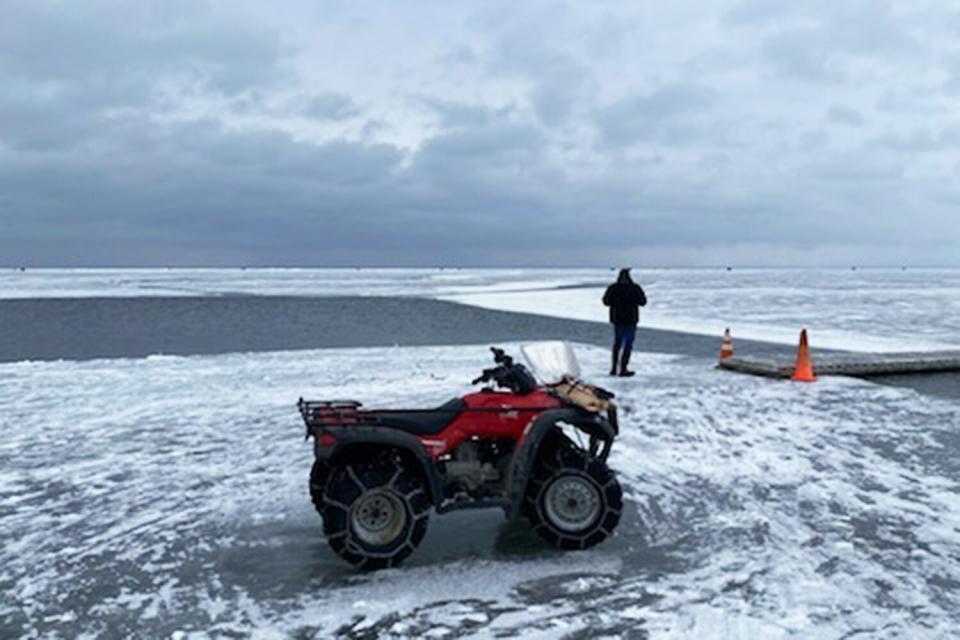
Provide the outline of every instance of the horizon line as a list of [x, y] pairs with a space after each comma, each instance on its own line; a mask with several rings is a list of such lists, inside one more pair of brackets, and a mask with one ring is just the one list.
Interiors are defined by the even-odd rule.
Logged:
[[270, 269], [333, 270], [358, 270], [371, 269], [375, 270], [400, 269], [443, 270], [514, 269], [558, 269], [563, 270], [586, 269], [602, 269], [615, 270], [626, 268], [639, 270], [648, 269], [717, 269], [722, 270], [745, 269], [837, 269], [848, 270], [871, 269], [960, 269], [960, 264], [837, 264], [803, 265], [782, 264], [756, 265], [721, 264], [691, 265], [604, 265], [554, 265], [550, 264], [530, 265], [409, 265], [387, 264], [355, 265], [252, 265], [248, 264], [218, 265], [204, 265], [200, 264], [186, 265], [9, 265], [0, 265], [0, 269], [13, 271], [74, 269], [79, 270], [169, 270], [205, 269], [216, 270], [266, 270]]

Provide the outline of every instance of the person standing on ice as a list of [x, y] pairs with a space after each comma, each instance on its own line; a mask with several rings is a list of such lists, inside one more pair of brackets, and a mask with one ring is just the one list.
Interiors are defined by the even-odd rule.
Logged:
[[619, 375], [625, 377], [635, 375], [628, 368], [639, 318], [639, 306], [646, 306], [646, 297], [643, 289], [632, 280], [629, 268], [625, 268], [620, 271], [617, 281], [608, 287], [603, 297], [603, 303], [610, 308], [609, 313], [610, 322], [614, 325], [614, 342], [612, 352], [612, 361], [610, 375], [617, 375], [617, 368], [619, 362]]

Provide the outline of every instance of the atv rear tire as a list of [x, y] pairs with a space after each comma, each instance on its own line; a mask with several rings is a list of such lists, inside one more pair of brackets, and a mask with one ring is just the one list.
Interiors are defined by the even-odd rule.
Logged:
[[578, 550], [592, 547], [609, 537], [619, 522], [622, 509], [622, 490], [612, 471], [602, 462], [565, 440], [545, 445], [532, 473], [524, 500], [524, 511], [534, 530], [549, 543], [561, 549]]
[[323, 498], [325, 485], [328, 478], [328, 473], [326, 467], [319, 462], [315, 461], [311, 469], [309, 484], [309, 488], [311, 499], [316, 511], [322, 516], [324, 507], [323, 502]]
[[363, 569], [372, 570], [395, 566], [412, 553], [423, 538], [427, 528], [430, 502], [421, 477], [403, 466], [400, 462], [385, 456], [380, 462], [349, 464], [332, 469], [322, 495], [322, 513], [325, 533], [331, 548], [346, 561]]

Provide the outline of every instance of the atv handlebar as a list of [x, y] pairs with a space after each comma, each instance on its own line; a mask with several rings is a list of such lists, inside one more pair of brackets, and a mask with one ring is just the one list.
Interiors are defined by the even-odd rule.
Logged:
[[513, 366], [513, 359], [501, 349], [494, 347], [489, 347], [493, 354], [494, 360], [499, 366], [483, 370], [482, 375], [473, 380], [470, 384], [476, 384], [492, 380], [499, 383], [505, 375], [509, 373], [509, 369]]
[[498, 366], [484, 370], [480, 376], [473, 380], [471, 384], [475, 384], [492, 381], [499, 387], [508, 389], [516, 393], [525, 394], [536, 388], [536, 381], [530, 372], [521, 364], [515, 364], [512, 357], [506, 354], [502, 349], [491, 347], [495, 361]]
[[474, 379], [470, 384], [476, 384], [490, 381], [492, 380], [499, 383], [508, 372], [506, 368], [502, 366], [492, 368], [483, 370], [482, 375]]

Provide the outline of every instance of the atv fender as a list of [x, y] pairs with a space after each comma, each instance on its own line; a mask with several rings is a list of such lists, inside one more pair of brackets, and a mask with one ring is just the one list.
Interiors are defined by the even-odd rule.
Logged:
[[439, 506], [443, 496], [441, 481], [435, 463], [418, 439], [410, 434], [392, 429], [368, 426], [352, 426], [340, 428], [327, 428], [326, 431], [335, 438], [335, 444], [331, 446], [322, 446], [319, 438], [315, 438], [315, 460], [322, 467], [324, 476], [333, 467], [359, 449], [370, 446], [398, 449], [406, 453], [425, 479], [430, 499], [434, 506]]
[[513, 455], [507, 484], [508, 492], [507, 514], [510, 519], [518, 516], [531, 472], [537, 459], [540, 448], [548, 434], [561, 423], [568, 424], [604, 442], [606, 452], [616, 433], [614, 427], [600, 415], [573, 408], [566, 407], [547, 411], [541, 414], [531, 422]]

